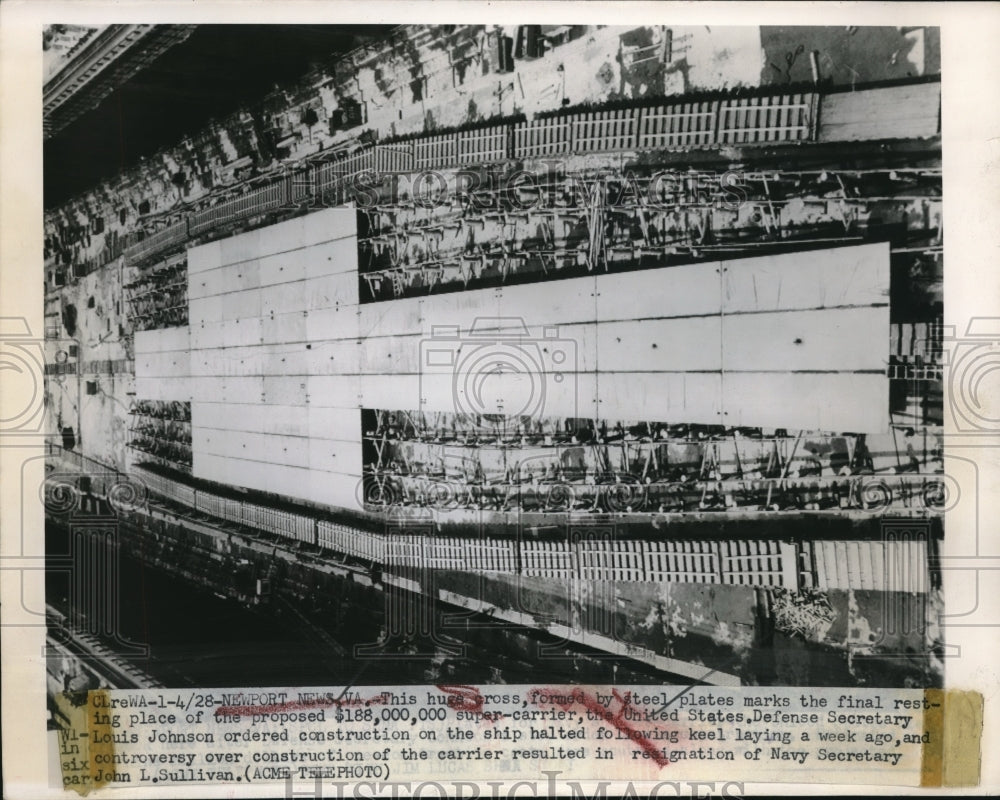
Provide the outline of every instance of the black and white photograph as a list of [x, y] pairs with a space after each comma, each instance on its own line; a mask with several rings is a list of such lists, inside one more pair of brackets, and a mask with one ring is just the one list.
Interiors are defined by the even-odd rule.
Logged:
[[1000, 7], [934, 4], [701, 4], [577, 2], [262, 4], [35, 3], [12, 0], [1, 13], [0, 461], [4, 759], [10, 796], [239, 796], [439, 796], [604, 795], [614, 779], [621, 794], [745, 796], [771, 786], [986, 788], [995, 685], [997, 483], [1000, 381], [996, 184], [1000, 119], [987, 87], [999, 57], [983, 50]]
[[65, 693], [104, 688], [558, 683], [928, 688], [944, 685], [940, 551], [953, 490], [942, 446], [946, 409], [942, 379], [945, 343], [940, 31], [938, 27], [588, 25], [584, 24], [331, 25], [47, 24], [43, 35], [44, 389], [21, 422], [45, 431], [44, 501], [49, 724], [59, 727]]

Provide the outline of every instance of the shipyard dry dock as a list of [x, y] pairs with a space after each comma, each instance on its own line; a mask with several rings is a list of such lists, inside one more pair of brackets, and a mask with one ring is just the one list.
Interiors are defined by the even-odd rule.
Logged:
[[[907, 52], [908, 74], [866, 74], [858, 40], [840, 29], [801, 29], [815, 46], [812, 73], [783, 58], [787, 29], [410, 26], [356, 32], [360, 49], [337, 53], [288, 85], [214, 120], [192, 120], [200, 134], [163, 142], [125, 171], [111, 170], [85, 192], [69, 191], [46, 208], [46, 500], [50, 577], [51, 686], [234, 684], [233, 668], [271, 685], [530, 681], [903, 686], [941, 683], [940, 575], [936, 565], [950, 495], [943, 451], [940, 91], [935, 30], [862, 29], [863, 51]], [[151, 41], [166, 60], [207, 47], [197, 30], [118, 31], [134, 48]], [[54, 160], [88, 118], [63, 120], [53, 99], [49, 132]], [[246, 634], [212, 647], [209, 617]], [[74, 51], [99, 60], [115, 25]], [[848, 81], [831, 65], [850, 52], [863, 78]], [[280, 650], [311, 654], [297, 667]]]

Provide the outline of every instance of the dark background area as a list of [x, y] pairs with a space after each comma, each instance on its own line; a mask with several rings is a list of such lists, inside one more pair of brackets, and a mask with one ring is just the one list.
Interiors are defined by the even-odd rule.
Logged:
[[220, 121], [244, 105], [252, 105], [278, 86], [292, 84], [312, 68], [386, 34], [389, 25], [318, 26], [300, 25], [203, 25], [103, 100], [98, 107], [82, 115], [44, 145], [44, 204], [46, 208], [58, 205], [166, 147], [175, 145], [184, 135], [196, 135], [213, 119]]

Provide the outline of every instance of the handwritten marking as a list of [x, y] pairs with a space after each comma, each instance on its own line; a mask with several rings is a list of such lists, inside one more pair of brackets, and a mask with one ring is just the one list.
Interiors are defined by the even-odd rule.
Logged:
[[438, 684], [436, 688], [448, 695], [447, 705], [454, 710], [459, 711], [479, 712], [483, 709], [484, 699], [480, 692], [475, 687], [457, 684]]

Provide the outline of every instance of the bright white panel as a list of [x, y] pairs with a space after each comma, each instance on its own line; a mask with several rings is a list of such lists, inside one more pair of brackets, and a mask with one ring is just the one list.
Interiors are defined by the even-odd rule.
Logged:
[[307, 378], [303, 376], [290, 377], [270, 374], [262, 377], [264, 402], [269, 404], [306, 406], [307, 398]]
[[233, 264], [223, 265], [196, 275], [189, 275], [188, 287], [190, 298], [200, 298], [225, 294], [246, 289], [259, 288], [259, 264], [255, 260]]
[[301, 487], [306, 485], [310, 472], [307, 468], [290, 467], [282, 465], [265, 465], [261, 464], [258, 472], [252, 473], [257, 484], [252, 487], [263, 491], [276, 492], [291, 497], [301, 497]]
[[190, 383], [194, 401], [207, 401], [222, 402], [220, 387], [222, 381], [217, 377], [190, 377]]
[[[308, 427], [311, 436], [324, 440], [347, 442], [358, 442], [361, 430], [361, 410], [356, 408], [342, 408], [336, 409], [316, 407], [311, 403], [306, 415]], [[297, 413], [301, 415], [301, 408]]]
[[364, 510], [360, 501], [361, 495], [361, 478], [360, 473], [342, 474], [335, 475], [319, 472], [310, 472], [300, 490], [307, 492], [307, 499], [313, 502], [336, 506], [353, 510]]
[[234, 403], [245, 403], [249, 400], [258, 400], [266, 403], [265, 392], [265, 378], [261, 376], [245, 376], [243, 377], [226, 377], [222, 379], [201, 379], [219, 388], [219, 398], [225, 402]]
[[260, 258], [260, 287], [267, 287], [277, 284], [304, 280], [306, 276], [305, 269], [304, 257], [302, 252], [286, 252]]
[[188, 326], [146, 331], [137, 331], [134, 336], [134, 347], [137, 355], [145, 353], [187, 350], [190, 345], [190, 330]]
[[395, 335], [430, 330], [429, 326], [425, 328], [421, 317], [421, 300], [417, 298], [407, 298], [403, 299], [362, 305], [359, 309], [360, 313], [358, 327], [361, 337], [372, 335]]
[[236, 473], [236, 462], [232, 460], [205, 452], [203, 448], [193, 447], [192, 470], [194, 476], [226, 484], [242, 486], [246, 485]]
[[273, 492], [314, 502], [360, 510], [357, 493], [361, 478], [359, 474], [349, 474], [315, 471], [305, 467], [299, 467], [233, 458], [223, 458], [206, 454], [195, 454], [195, 472], [208, 479], [267, 492]]
[[256, 434], [248, 434], [242, 438], [248, 458], [276, 464], [284, 464], [290, 466], [301, 466], [307, 462], [310, 446], [308, 437]]
[[[337, 376], [311, 375], [306, 378], [306, 383], [310, 407], [357, 409], [361, 404], [360, 396], [362, 391], [360, 378], [356, 375], [350, 376]], [[393, 376], [384, 376], [391, 380]]]
[[218, 322], [222, 320], [224, 300], [222, 296], [217, 296], [201, 298], [191, 298], [189, 295], [189, 318], [193, 320], [198, 320], [199, 324], [207, 322]]
[[596, 372], [599, 366], [598, 349], [598, 327], [593, 321], [589, 323], [557, 326], [555, 330], [556, 336], [544, 339], [543, 331], [538, 331], [530, 346], [538, 356], [545, 369], [554, 372], [562, 371], [577, 372]]
[[281, 352], [269, 353], [264, 362], [264, 367], [268, 374], [284, 376], [304, 376], [313, 372], [315, 357], [311, 351], [306, 349], [305, 344], [289, 344]]
[[266, 345], [283, 345], [289, 343], [298, 343], [306, 341], [306, 330], [307, 326], [305, 313], [299, 312], [276, 314], [263, 317], [259, 321], [262, 343]]
[[261, 322], [259, 318], [250, 318], [245, 320], [236, 320], [214, 323], [206, 322], [202, 324], [192, 320], [191, 341], [192, 349], [206, 349], [260, 344], [261, 338]]
[[188, 249], [187, 254], [187, 270], [190, 277], [215, 268], [223, 263], [222, 250], [222, 241], [216, 241]]
[[888, 380], [885, 375], [867, 374], [820, 374], [730, 373], [725, 376], [726, 424], [795, 429], [872, 433], [885, 432], [888, 427]]
[[340, 273], [342, 274], [316, 276], [308, 279], [309, 290], [308, 295], [309, 304], [307, 307], [310, 311], [335, 308], [350, 308], [354, 310], [358, 303], [358, 286], [356, 273]]
[[866, 306], [889, 303], [889, 243], [876, 243], [864, 245], [731, 261], [725, 264], [724, 312], [813, 309], [837, 306]]
[[458, 329], [462, 338], [469, 338], [474, 327], [479, 331], [484, 325], [492, 327], [494, 319], [510, 317], [505, 324], [509, 327], [520, 322], [526, 316], [523, 309], [516, 310], [512, 313], [505, 313], [501, 305], [501, 296], [498, 290], [479, 290], [470, 292], [452, 293], [421, 298], [420, 305], [420, 316], [412, 330], [428, 338], [435, 337], [435, 329], [446, 330]]
[[592, 417], [595, 409], [591, 400], [593, 394], [592, 387], [594, 379], [593, 373], [585, 374], [570, 372], [560, 373], [549, 372], [535, 376], [536, 397], [540, 399], [538, 406], [541, 414], [568, 417]]
[[262, 236], [270, 241], [270, 236], [264, 234], [264, 229], [255, 229], [239, 235], [221, 240], [222, 248], [220, 263], [229, 265], [258, 258], [267, 253], [275, 252], [273, 250], [266, 250], [262, 245]]
[[304, 280], [290, 282], [273, 285], [259, 290], [261, 299], [259, 315], [266, 316], [273, 313], [303, 312], [310, 308], [310, 296], [313, 292], [312, 282]]
[[232, 431], [224, 430], [218, 431], [207, 429], [200, 433], [196, 445], [207, 454], [229, 459], [295, 467], [308, 462], [308, 440], [303, 437], [293, 437], [248, 433], [244, 432], [234, 435]]
[[216, 435], [216, 430], [201, 427], [193, 417], [192, 436], [192, 447], [196, 454], [200, 453], [210, 455], [215, 455], [215, 449], [211, 446], [212, 440]]
[[[455, 380], [452, 373], [426, 373], [419, 377], [420, 403], [419, 409], [429, 412], [491, 413], [572, 416], [594, 413], [593, 388], [596, 377], [592, 374], [557, 374], [536, 372], [518, 374], [508, 373], [488, 375], [477, 380], [471, 374], [468, 380]], [[401, 376], [384, 376], [377, 378], [365, 376], [364, 408], [418, 408], [405, 398], [415, 396], [411, 393], [418, 379]], [[396, 405], [387, 407], [386, 401], [395, 401]]]
[[309, 440], [308, 449], [308, 465], [310, 469], [328, 473], [350, 474], [357, 471], [358, 465], [362, 464], [362, 450], [360, 438], [353, 442], [335, 441], [317, 438]]
[[263, 372], [263, 356], [258, 346], [239, 346], [225, 348], [197, 351], [193, 356], [201, 361], [197, 369], [203, 372], [206, 377], [251, 377], [260, 376]]
[[[874, 307], [735, 315], [725, 316], [723, 325], [725, 371], [768, 371], [775, 372], [884, 370], [888, 362], [887, 355], [889, 336], [888, 307]], [[792, 396], [783, 402], [785, 406], [798, 401]]]
[[302, 251], [307, 277], [313, 278], [336, 274], [348, 274], [352, 276], [357, 287], [357, 240], [353, 234], [348, 237], [326, 242]]
[[346, 339], [339, 341], [312, 341], [310, 353], [311, 359], [310, 374], [315, 375], [357, 375], [360, 370], [360, 359], [363, 345], [355, 339]]
[[172, 352], [159, 352], [136, 355], [135, 364], [137, 376], [156, 378], [171, 377], [186, 377], [190, 372], [190, 360], [188, 352], [174, 351]]
[[421, 383], [421, 375], [366, 375], [361, 377], [359, 384], [359, 397], [354, 405], [365, 408], [387, 408], [379, 404], [391, 399], [396, 405], [391, 408], [410, 409], [417, 409], [423, 392], [427, 392], [432, 410], [443, 411], [453, 409], [450, 379], [427, 383], [425, 389]]
[[134, 340], [135, 355], [136, 397], [145, 400], [174, 401], [189, 401], [191, 397], [191, 379], [190, 329], [185, 327], [136, 332]]
[[650, 420], [706, 424], [722, 424], [722, 376], [717, 373], [618, 373], [613, 375], [603, 374], [598, 377], [599, 399], [599, 414], [600, 418]]
[[303, 493], [301, 487], [307, 487], [310, 473], [307, 467], [295, 467], [287, 465], [231, 459], [233, 478], [230, 482], [247, 488], [301, 498]]
[[557, 326], [596, 320], [597, 306], [594, 277], [582, 277], [562, 280], [549, 286], [541, 292], [538, 285], [526, 284], [504, 287], [496, 292], [499, 303], [499, 316], [522, 319], [529, 329], [538, 326]]
[[198, 377], [251, 376], [261, 374], [261, 364], [257, 348], [247, 347], [233, 347], [231, 348], [217, 348], [201, 349], [193, 351], [191, 357], [192, 376]]
[[302, 234], [301, 243], [306, 246], [319, 244], [324, 242], [342, 240], [349, 237], [356, 236], [357, 230], [356, 216], [357, 212], [352, 208], [338, 207], [318, 211], [299, 218], [302, 225]]
[[360, 371], [364, 374], [415, 374], [421, 370], [421, 347], [424, 337], [417, 335], [398, 335], [393, 337], [379, 336], [366, 338], [362, 344], [357, 347], [360, 363]]
[[343, 306], [339, 309], [331, 308], [315, 311], [311, 310], [306, 317], [306, 335], [309, 342], [314, 343], [314, 349], [318, 346], [318, 342], [324, 340], [343, 339], [358, 340], [359, 315], [357, 309], [347, 306]]
[[687, 319], [670, 319], [599, 323], [597, 327], [598, 339], [598, 365], [601, 373], [639, 372], [691, 372], [714, 371], [721, 369], [720, 317], [698, 317]]
[[[262, 431], [265, 433], [308, 436], [308, 421], [297, 407], [267, 406], [266, 413], [262, 414], [260, 404], [253, 403], [241, 404], [232, 404], [203, 401], [192, 404], [192, 419], [197, 427], [204, 429], [226, 430], [240, 432]], [[262, 420], [255, 419], [257, 415], [264, 416]]]
[[259, 317], [262, 313], [262, 293], [260, 289], [249, 289], [251, 290], [234, 291], [224, 296], [222, 307], [222, 319], [226, 321]]
[[597, 298], [597, 320], [624, 320], [714, 314], [719, 314], [721, 282], [717, 263], [703, 263], [607, 275], [596, 276]]
[[[791, 370], [882, 370], [887, 342], [888, 256], [884, 245], [725, 263], [692, 265], [613, 275], [602, 274], [549, 283], [440, 294], [358, 306], [354, 210], [331, 209], [242, 236], [192, 255], [192, 378], [188, 387], [195, 394], [196, 475], [345, 507], [355, 507], [361, 466], [360, 407], [438, 411], [493, 410], [562, 416], [640, 419], [823, 429], [878, 430], [885, 426], [888, 384], [883, 375], [795, 373]], [[527, 339], [513, 339], [509, 331], [471, 336], [473, 323], [528, 325]], [[166, 356], [153, 358], [147, 351], [144, 370], [166, 371], [177, 366]], [[475, 381], [453, 379], [477, 359]], [[841, 402], [849, 391], [858, 393], [859, 402]], [[489, 372], [507, 357], [507, 372]], [[803, 311], [836, 306], [847, 310]], [[218, 427], [212, 440], [205, 426]], [[223, 300], [210, 292], [230, 292]]]
[[188, 378], [137, 377], [135, 383], [136, 398], [147, 400], [172, 401], [190, 401], [192, 397], [192, 379]]
[[259, 247], [256, 252], [262, 259], [277, 254], [281, 254], [300, 249], [305, 245], [304, 238], [304, 223], [302, 218], [295, 218], [260, 229], [261, 233]]

